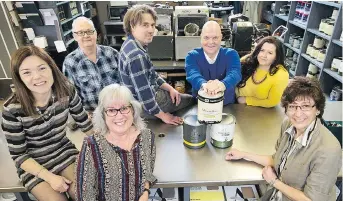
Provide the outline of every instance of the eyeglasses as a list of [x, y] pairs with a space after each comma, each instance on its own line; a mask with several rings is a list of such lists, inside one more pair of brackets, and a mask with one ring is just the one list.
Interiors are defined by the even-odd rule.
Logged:
[[105, 112], [108, 117], [113, 117], [117, 115], [118, 114], [118, 110], [121, 114], [128, 114], [131, 110], [129, 109], [133, 106], [129, 105], [127, 106], [123, 106], [120, 108], [119, 109], [111, 108], [106, 109]]
[[88, 31], [84, 31], [72, 32], [79, 36], [84, 36], [86, 34], [89, 36], [94, 34], [95, 30], [86, 30]]
[[287, 108], [288, 111], [291, 112], [295, 112], [297, 109], [299, 107], [301, 111], [309, 111], [316, 105], [303, 105], [299, 106], [295, 105], [288, 105]]

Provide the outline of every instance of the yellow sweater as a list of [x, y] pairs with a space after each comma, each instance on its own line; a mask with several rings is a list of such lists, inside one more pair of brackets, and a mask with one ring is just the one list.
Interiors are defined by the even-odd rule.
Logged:
[[281, 99], [283, 92], [287, 86], [289, 81], [289, 75], [286, 69], [282, 65], [278, 70], [273, 76], [270, 76], [269, 72], [258, 68], [256, 73], [254, 77], [256, 81], [262, 80], [267, 73], [267, 78], [263, 82], [259, 84], [254, 84], [252, 80], [252, 76], [246, 81], [246, 85], [242, 88], [236, 88], [236, 97], [242, 96], [246, 97], [246, 104], [251, 106], [272, 107], [278, 105]]

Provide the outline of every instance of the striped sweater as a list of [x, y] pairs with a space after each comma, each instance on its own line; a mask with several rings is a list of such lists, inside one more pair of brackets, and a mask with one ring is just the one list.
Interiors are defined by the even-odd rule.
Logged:
[[78, 151], [66, 136], [66, 129], [69, 112], [83, 132], [89, 131], [92, 127], [91, 121], [88, 119], [88, 115], [82, 107], [81, 100], [75, 91], [71, 97], [67, 97], [60, 101], [56, 101], [50, 100], [47, 106], [39, 108], [41, 115], [33, 116], [26, 116], [20, 104], [13, 95], [4, 105], [4, 109], [2, 115], [2, 128], [8, 144], [9, 151], [13, 159], [18, 170], [18, 174], [25, 187], [30, 190], [43, 180], [37, 178], [21, 169], [20, 167], [23, 162], [29, 158], [33, 159], [53, 173], [58, 173], [75, 161]]

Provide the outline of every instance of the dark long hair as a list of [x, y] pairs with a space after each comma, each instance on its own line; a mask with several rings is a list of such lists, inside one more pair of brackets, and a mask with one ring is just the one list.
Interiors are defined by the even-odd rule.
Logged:
[[263, 38], [258, 44], [253, 51], [253, 52], [246, 56], [245, 57], [241, 62], [242, 68], [241, 70], [242, 74], [242, 80], [236, 85], [240, 88], [244, 87], [246, 85], [246, 81], [251, 77], [256, 70], [259, 64], [257, 57], [264, 43], [267, 43], [274, 44], [276, 48], [276, 57], [275, 61], [271, 64], [269, 71], [269, 74], [272, 76], [277, 72], [281, 64], [284, 68], [284, 54], [282, 45], [280, 41], [276, 38], [272, 36], [268, 36], [268, 37]]
[[40, 48], [35, 46], [23, 46], [14, 52], [11, 59], [11, 70], [12, 80], [14, 84], [15, 88], [15, 92], [12, 97], [12, 101], [20, 103], [22, 107], [25, 114], [28, 115], [33, 116], [37, 114], [34, 105], [35, 101], [34, 97], [32, 93], [23, 82], [20, 77], [19, 72], [19, 68], [25, 59], [30, 56], [36, 56], [45, 61], [51, 69], [54, 81], [53, 86], [52, 84], [52, 89], [56, 97], [59, 101], [68, 96], [71, 96], [73, 92], [73, 88], [71, 84], [65, 76], [61, 72], [58, 68], [53, 59], [49, 56], [47, 52]]

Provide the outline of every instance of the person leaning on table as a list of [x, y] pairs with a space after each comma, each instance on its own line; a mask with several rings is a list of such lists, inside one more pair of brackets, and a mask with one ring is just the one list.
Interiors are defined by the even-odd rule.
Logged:
[[24, 46], [15, 51], [11, 59], [11, 73], [16, 92], [4, 103], [4, 107], [2, 115], [2, 128], [6, 138], [9, 151], [17, 169], [18, 175], [26, 190], [33, 194], [38, 201], [67, 201], [66, 192], [73, 199], [75, 198], [74, 191], [74, 163], [79, 151], [67, 137], [66, 132], [67, 122], [69, 113], [80, 129], [87, 134], [92, 134], [92, 124], [88, 117], [86, 112], [81, 104], [81, 100], [74, 87], [60, 71], [53, 60], [44, 50], [34, 46]]
[[335, 201], [335, 190], [334, 185], [341, 167], [342, 161], [341, 148], [339, 142], [335, 137], [321, 122], [325, 105], [325, 98], [321, 89], [318, 81], [303, 77], [295, 77], [285, 90], [282, 96], [281, 102], [287, 117], [282, 123], [280, 136], [277, 141], [275, 154], [266, 156], [245, 152], [234, 149], [228, 152], [226, 156], [226, 160], [233, 160], [244, 159], [251, 160], [264, 166], [262, 173], [263, 178], [270, 184], [261, 201], [290, 201]]
[[99, 94], [99, 103], [94, 113], [93, 119], [95, 134], [86, 138], [83, 143], [76, 165], [76, 201], [92, 201], [96, 200], [103, 201], [148, 201], [151, 184], [157, 180], [152, 173], [154, 168], [156, 152], [155, 141], [154, 135], [151, 130], [146, 128], [146, 125], [141, 117], [142, 107], [140, 103], [135, 100], [130, 90], [125, 86], [121, 86], [117, 84], [113, 84], [105, 87]]
[[251, 53], [241, 58], [241, 63], [242, 67], [241, 71], [242, 75], [242, 80], [237, 84], [236, 91], [237, 102], [240, 104], [245, 104], [251, 106], [258, 106], [267, 108], [276, 106], [280, 103], [281, 97], [283, 92], [287, 86], [289, 79], [289, 75], [287, 70], [284, 65], [284, 56], [282, 44], [279, 40], [272, 36], [269, 36], [262, 39]]

